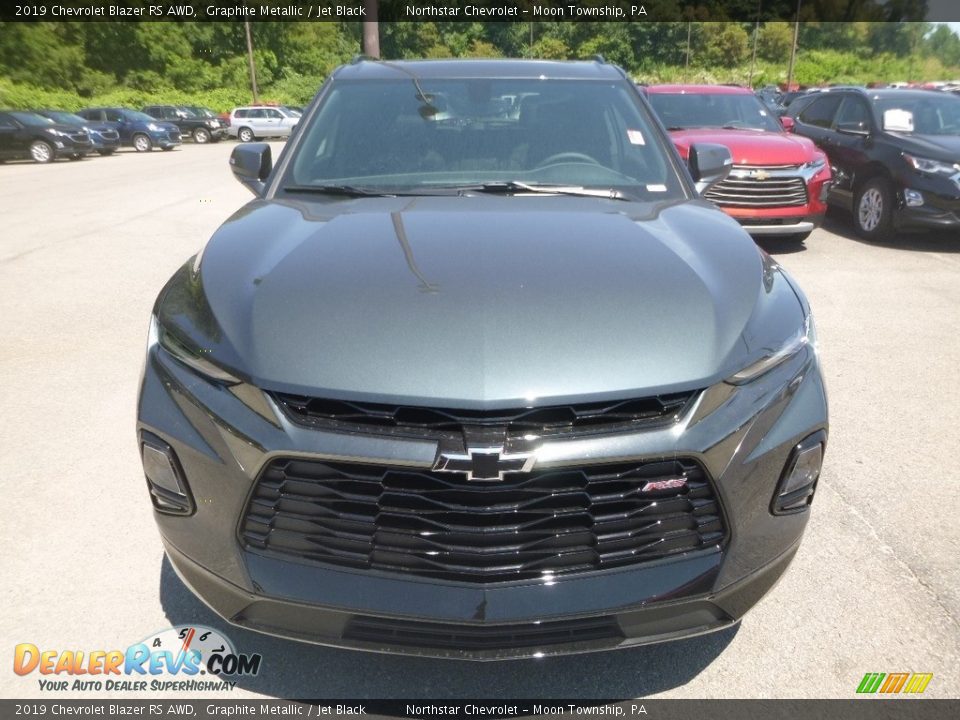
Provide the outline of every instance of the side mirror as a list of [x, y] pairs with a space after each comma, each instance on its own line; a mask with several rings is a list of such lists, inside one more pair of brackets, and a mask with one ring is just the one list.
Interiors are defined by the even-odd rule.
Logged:
[[836, 127], [837, 131], [844, 134], [867, 137], [871, 134], [865, 123], [852, 121], [838, 123]]
[[235, 178], [257, 196], [262, 196], [266, 188], [266, 181], [272, 170], [272, 156], [270, 146], [266, 143], [249, 143], [238, 145], [233, 149], [230, 160], [231, 169]]
[[794, 132], [795, 128], [795, 123], [794, 119], [788, 116], [784, 115], [779, 118], [784, 131], [789, 132]]
[[730, 150], [724, 145], [705, 143], [698, 143], [690, 146], [688, 158], [688, 166], [698, 191], [701, 195], [714, 185], [725, 179], [731, 170], [733, 162]]

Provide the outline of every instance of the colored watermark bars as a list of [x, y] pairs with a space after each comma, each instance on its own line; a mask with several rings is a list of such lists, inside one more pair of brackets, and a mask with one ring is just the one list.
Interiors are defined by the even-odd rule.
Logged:
[[933, 677], [933, 673], [904, 673], [866, 673], [856, 691], [859, 694], [918, 694], [923, 693]]

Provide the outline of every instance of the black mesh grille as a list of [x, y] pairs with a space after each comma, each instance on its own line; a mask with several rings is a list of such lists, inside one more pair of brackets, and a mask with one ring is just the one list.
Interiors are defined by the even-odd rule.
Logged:
[[695, 461], [681, 460], [626, 463], [510, 474], [500, 483], [468, 482], [463, 474], [385, 466], [282, 459], [272, 461], [260, 475], [240, 528], [246, 545], [288, 556], [355, 568], [374, 569], [478, 583], [536, 578], [546, 574], [577, 573], [640, 563], [715, 545], [726, 536], [721, 511], [705, 472]]
[[619, 625], [613, 617], [604, 616], [595, 618], [508, 625], [460, 625], [364, 617], [356, 617], [349, 624], [344, 634], [344, 639], [373, 643], [384, 645], [435, 648], [446, 648], [454, 650], [494, 650], [537, 647], [579, 642], [606, 640], [622, 640], [624, 636]]
[[506, 429], [508, 435], [535, 432], [540, 436], [575, 431], [603, 430], [670, 422], [680, 415], [696, 393], [685, 392], [630, 400], [501, 410], [470, 410], [353, 402], [276, 393], [274, 397], [296, 423], [311, 425], [342, 425], [374, 431], [411, 431], [420, 436], [425, 432], [460, 433], [464, 426], [493, 426]]

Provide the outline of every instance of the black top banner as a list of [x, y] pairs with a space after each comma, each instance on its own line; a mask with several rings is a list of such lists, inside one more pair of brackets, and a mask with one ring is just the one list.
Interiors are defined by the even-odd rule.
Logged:
[[960, 2], [949, 0], [758, 0], [190, 0], [179, 2], [160, 0], [37, 0], [2, 4], [0, 20], [17, 22], [62, 21], [108, 22], [113, 21], [189, 21], [334, 22], [374, 20], [385, 22], [445, 21], [456, 22], [522, 22], [566, 21], [656, 22], [713, 21], [763, 22], [781, 20], [808, 22], [926, 22], [960, 20]]

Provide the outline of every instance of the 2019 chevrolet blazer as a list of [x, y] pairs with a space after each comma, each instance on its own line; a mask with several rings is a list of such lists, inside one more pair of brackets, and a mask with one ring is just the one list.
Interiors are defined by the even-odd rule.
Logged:
[[498, 60], [385, 62], [361, 60], [333, 72], [275, 164], [267, 144], [247, 143], [233, 149], [232, 171], [254, 194], [168, 282], [155, 303], [139, 397], [137, 431], [147, 486], [167, 554], [183, 581], [221, 616], [242, 627], [322, 644], [455, 658], [495, 659], [612, 648], [705, 633], [735, 624], [783, 573], [799, 546], [818, 479], [829, 426], [811, 310], [798, 286], [733, 220], [697, 194], [694, 183], [715, 184], [729, 171], [730, 153], [722, 145], [692, 144], [686, 166], [624, 72], [609, 64]]
[[750, 234], [756, 236], [782, 236], [802, 242], [823, 220], [832, 173], [825, 154], [806, 138], [788, 134], [778, 117], [750, 90], [744, 87], [699, 85], [654, 85], [643, 89], [654, 109], [668, 130], [681, 155], [685, 157], [691, 144], [698, 142], [721, 143], [730, 149], [734, 164], [728, 177], [708, 190], [704, 195], [741, 223]]

